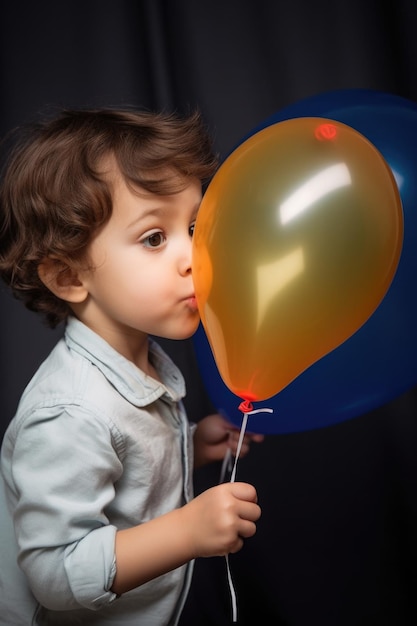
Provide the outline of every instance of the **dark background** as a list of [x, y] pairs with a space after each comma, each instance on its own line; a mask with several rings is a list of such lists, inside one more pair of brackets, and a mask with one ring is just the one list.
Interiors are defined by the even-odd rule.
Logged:
[[[364, 88], [384, 91], [417, 101], [417, 6], [414, 0], [288, 0], [36, 0], [0, 1], [0, 134], [54, 105], [136, 105], [142, 108], [187, 110], [198, 105], [213, 133], [217, 150], [224, 158], [245, 134], [273, 113], [295, 101], [330, 90]], [[416, 589], [417, 525], [417, 392], [412, 390], [391, 404], [364, 416], [325, 429], [290, 435], [273, 435], [239, 462], [238, 478], [256, 485], [263, 512], [257, 533], [231, 561], [238, 599], [240, 625], [337, 626], [405, 626], [417, 624]], [[2, 289], [0, 293], [0, 409], [1, 435], [12, 416], [24, 385], [60, 335], [60, 331], [51, 331]], [[231, 613], [224, 558], [197, 561], [193, 586], [182, 620], [182, 626], [220, 626], [231, 623]], [[190, 418], [198, 419], [211, 409], [196, 370], [192, 342], [163, 343], [186, 374], [189, 391], [187, 402]], [[220, 474], [218, 466], [197, 473], [196, 491], [216, 483]]]

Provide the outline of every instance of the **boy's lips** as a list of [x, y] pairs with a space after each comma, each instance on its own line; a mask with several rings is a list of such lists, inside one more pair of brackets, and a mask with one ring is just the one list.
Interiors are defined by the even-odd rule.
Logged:
[[186, 302], [189, 307], [194, 310], [196, 310], [198, 309], [197, 302], [195, 295], [193, 295], [186, 298]]

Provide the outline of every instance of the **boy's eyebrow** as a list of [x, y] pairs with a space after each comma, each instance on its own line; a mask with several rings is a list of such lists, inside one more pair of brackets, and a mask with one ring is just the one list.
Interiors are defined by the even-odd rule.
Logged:
[[148, 217], [158, 216], [162, 215], [167, 212], [167, 209], [163, 207], [154, 207], [156, 208], [151, 208], [143, 210], [143, 211], [126, 226], [130, 228]]
[[[128, 229], [132, 228], [143, 220], [149, 217], [162, 216], [169, 213], [169, 208], [162, 206], [158, 206], [156, 207], [143, 210], [136, 218], [134, 218], [127, 226]], [[200, 207], [201, 201], [197, 202], [193, 208], [192, 213], [193, 216], [196, 216], [198, 212]]]

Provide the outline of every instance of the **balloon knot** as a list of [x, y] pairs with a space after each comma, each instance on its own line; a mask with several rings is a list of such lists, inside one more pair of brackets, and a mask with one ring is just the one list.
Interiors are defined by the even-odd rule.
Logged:
[[239, 406], [239, 410], [244, 413], [248, 413], [252, 411], [253, 409], [253, 407], [252, 403], [248, 400], [243, 400]]

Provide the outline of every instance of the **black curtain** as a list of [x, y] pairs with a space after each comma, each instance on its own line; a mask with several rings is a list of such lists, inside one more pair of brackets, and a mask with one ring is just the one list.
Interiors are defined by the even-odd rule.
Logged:
[[[54, 106], [125, 105], [183, 111], [199, 107], [211, 129], [220, 155], [225, 157], [251, 129], [284, 106], [328, 90], [362, 88], [384, 91], [417, 101], [417, 6], [414, 0], [290, 0], [50, 0], [0, 0], [0, 134]], [[374, 412], [325, 429], [297, 434], [271, 436], [239, 462], [238, 477], [256, 485], [263, 511], [257, 533], [231, 561], [241, 625], [266, 624], [298, 626], [405, 626], [417, 624], [416, 590], [417, 524], [417, 393], [414, 389]], [[13, 415], [18, 398], [31, 375], [59, 337], [60, 331], [51, 331], [0, 288], [0, 416], [2, 433]], [[182, 626], [220, 626], [232, 622], [224, 558], [197, 560], [192, 589], [182, 619]], [[163, 343], [185, 373], [189, 389], [186, 403], [191, 419], [200, 419], [211, 407], [197, 370], [191, 341]], [[217, 482], [220, 468], [216, 466], [200, 471], [195, 478], [197, 492]]]

